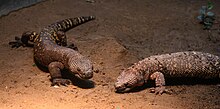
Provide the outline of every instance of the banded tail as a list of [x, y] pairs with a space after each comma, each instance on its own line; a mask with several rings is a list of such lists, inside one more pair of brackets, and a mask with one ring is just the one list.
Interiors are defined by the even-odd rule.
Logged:
[[72, 28], [82, 24], [84, 23], [95, 19], [95, 16], [81, 16], [83, 17], [70, 18], [63, 20], [59, 21], [48, 26], [50, 28], [52, 28], [56, 31], [64, 31], [64, 32]]

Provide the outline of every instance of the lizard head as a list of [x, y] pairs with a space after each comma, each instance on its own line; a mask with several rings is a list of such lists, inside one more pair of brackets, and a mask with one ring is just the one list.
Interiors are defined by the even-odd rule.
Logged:
[[71, 72], [72, 72], [78, 77], [82, 79], [89, 79], [93, 77], [93, 66], [90, 60], [85, 57], [81, 58], [75, 59], [69, 61], [69, 66], [70, 64], [69, 68]]
[[141, 72], [136, 71], [138, 70], [132, 69], [129, 69], [125, 70], [121, 73], [117, 79], [117, 80], [114, 86], [115, 86], [116, 93], [117, 92], [125, 92], [129, 91], [133, 88], [137, 86], [140, 86], [144, 84], [144, 78]]

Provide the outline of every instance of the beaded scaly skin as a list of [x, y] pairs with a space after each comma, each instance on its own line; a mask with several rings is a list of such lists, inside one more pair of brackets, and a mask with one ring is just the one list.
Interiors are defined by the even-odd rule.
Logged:
[[141, 86], [149, 80], [155, 80], [155, 84], [156, 86], [155, 88], [151, 88], [151, 91], [156, 93], [157, 94], [161, 94], [166, 91], [165, 90], [165, 78], [168, 77], [192, 77], [208, 79], [213, 78], [220, 78], [220, 57], [217, 56], [209, 53], [198, 52], [194, 51], [188, 51], [184, 52], [179, 52], [168, 54], [157, 55], [148, 57], [136, 63], [122, 72], [117, 79], [115, 86], [116, 92], [126, 92], [137, 86]]
[[[70, 29], [81, 24], [89, 21], [95, 19], [95, 17], [93, 16], [89, 16], [85, 17], [81, 17], [71, 18], [59, 21], [48, 26], [42, 29], [38, 35], [36, 32], [24, 32], [21, 38], [15, 37], [16, 41], [8, 43], [13, 46], [11, 47], [29, 46], [33, 46], [34, 50], [34, 60], [39, 64], [43, 66], [48, 67], [52, 81], [52, 85], [67, 85], [71, 83], [69, 79], [63, 79], [61, 74], [61, 70], [66, 69], [70, 71], [70, 72], [83, 79], [89, 79], [93, 77], [93, 66], [90, 60], [86, 57], [80, 54], [76, 49], [76, 47], [71, 46], [67, 47], [67, 40], [64, 32], [65, 32]], [[29, 42], [33, 42], [33, 45], [29, 43]]]

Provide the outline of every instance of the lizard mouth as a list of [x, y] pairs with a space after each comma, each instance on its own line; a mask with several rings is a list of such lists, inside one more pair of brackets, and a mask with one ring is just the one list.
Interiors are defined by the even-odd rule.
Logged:
[[127, 85], [126, 84], [122, 85], [117, 85], [117, 82], [115, 85], [115, 92], [118, 93], [122, 93], [130, 91], [132, 88], [133, 87], [130, 87]]
[[144, 82], [145, 81], [141, 81], [137, 83], [132, 85], [127, 83], [123, 84], [115, 83], [115, 92], [117, 93], [121, 93], [128, 92], [134, 88], [134, 87], [138, 86], [142, 86]]
[[127, 92], [131, 90], [131, 88], [123, 88], [117, 87], [116, 89], [115, 87], [115, 92], [118, 93], [123, 93]]
[[93, 77], [93, 73], [91, 72], [87, 73], [82, 73], [84, 74], [80, 73], [77, 73], [74, 75], [81, 79], [91, 79]]

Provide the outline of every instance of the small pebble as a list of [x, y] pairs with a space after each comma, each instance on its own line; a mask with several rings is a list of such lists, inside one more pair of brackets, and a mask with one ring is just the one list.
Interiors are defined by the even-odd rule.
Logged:
[[59, 88], [59, 86], [55, 85], [56, 86], [52, 86], [55, 88]]

